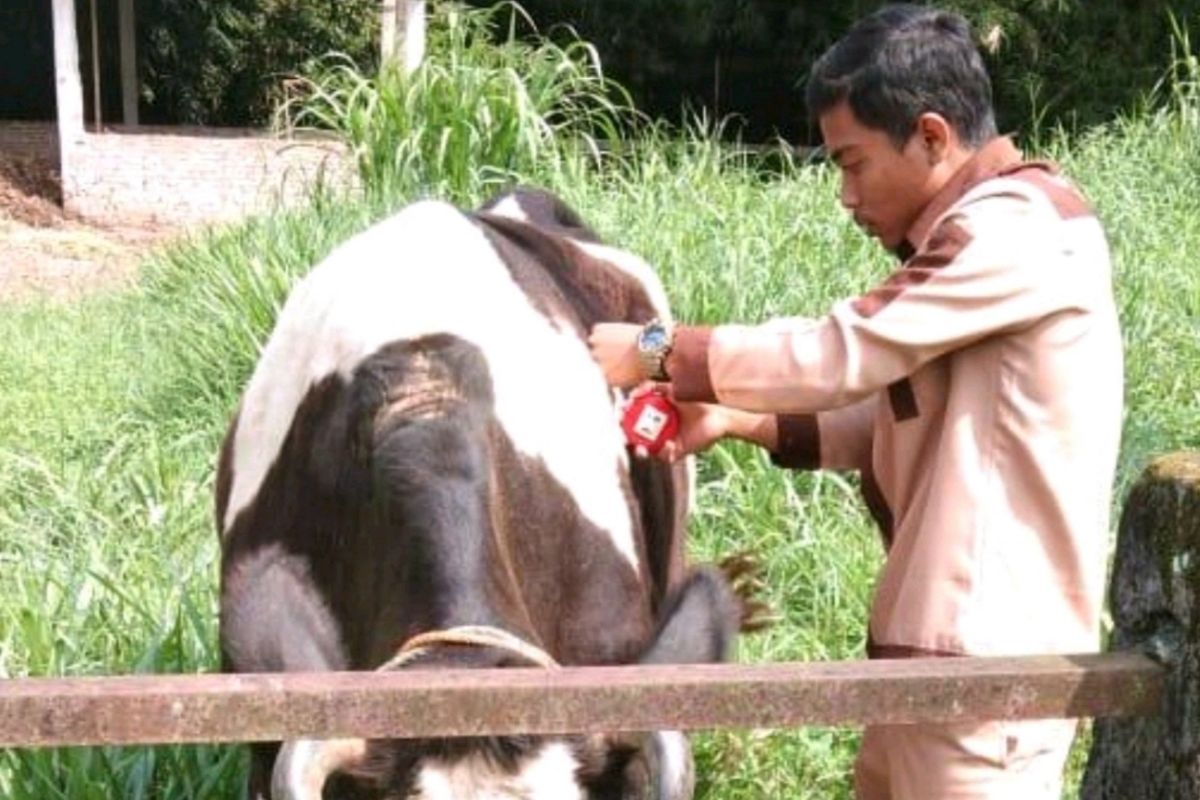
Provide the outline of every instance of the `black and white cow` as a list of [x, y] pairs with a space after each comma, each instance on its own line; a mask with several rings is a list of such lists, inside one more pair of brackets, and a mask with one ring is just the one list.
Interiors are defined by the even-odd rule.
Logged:
[[[630, 460], [616, 421], [613, 398], [585, 345], [585, 334], [597, 320], [644, 321], [669, 314], [661, 285], [644, 261], [599, 242], [564, 204], [546, 193], [517, 190], [470, 214], [439, 202], [417, 202], [344, 243], [293, 289], [245, 392], [220, 454], [216, 508], [222, 546], [220, 639], [227, 670], [274, 671], [698, 662], [722, 660], [748, 606], [719, 570], [684, 570], [682, 550], [686, 479], [681, 467]], [[253, 749], [251, 798], [383, 797], [401, 800], [590, 800], [636, 798], [676, 800], [691, 797], [691, 751], [678, 732], [638, 736], [520, 737], [484, 740], [295, 742]]]

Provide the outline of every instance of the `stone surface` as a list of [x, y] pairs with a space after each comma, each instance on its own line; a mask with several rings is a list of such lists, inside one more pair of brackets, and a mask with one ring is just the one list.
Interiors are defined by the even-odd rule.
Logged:
[[1111, 648], [1148, 651], [1172, 668], [1160, 717], [1096, 720], [1093, 745], [1081, 793], [1082, 800], [1195, 800], [1200, 797], [1200, 453], [1180, 453], [1160, 458], [1149, 466], [1131, 493], [1122, 516], [1110, 592], [1110, 604], [1115, 626]]

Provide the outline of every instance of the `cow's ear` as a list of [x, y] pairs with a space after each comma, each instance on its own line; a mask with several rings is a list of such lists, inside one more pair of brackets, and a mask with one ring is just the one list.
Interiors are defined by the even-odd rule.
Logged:
[[741, 616], [741, 604], [723, 574], [715, 568], [703, 567], [694, 571], [682, 585], [668, 599], [658, 631], [639, 661], [648, 664], [712, 663], [726, 660], [730, 657], [732, 645], [740, 626]]

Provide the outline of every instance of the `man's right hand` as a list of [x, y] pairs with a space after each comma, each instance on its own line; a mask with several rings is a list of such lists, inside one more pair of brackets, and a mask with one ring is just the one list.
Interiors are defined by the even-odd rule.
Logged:
[[680, 415], [679, 431], [676, 436], [664, 445], [658, 456], [671, 462], [707, 449], [721, 439], [732, 437], [753, 443], [774, 451], [777, 445], [777, 427], [775, 416], [743, 411], [719, 405], [675, 401]]

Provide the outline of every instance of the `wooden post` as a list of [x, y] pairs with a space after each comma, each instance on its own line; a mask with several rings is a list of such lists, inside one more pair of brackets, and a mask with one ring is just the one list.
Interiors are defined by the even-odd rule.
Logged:
[[1098, 720], [1081, 795], [1082, 800], [1193, 800], [1200, 797], [1200, 452], [1163, 457], [1150, 465], [1131, 493], [1122, 516], [1109, 601], [1116, 627], [1111, 644], [1114, 649], [1142, 649], [1169, 667], [1162, 708], [1157, 716], [1125, 720]]
[[138, 125], [138, 94], [136, 60], [136, 28], [134, 6], [134, 0], [120, 0], [118, 9], [119, 23], [119, 38], [123, 120], [124, 125], [134, 126]]
[[96, 0], [89, 0], [89, 18], [91, 34], [93, 101], [93, 116], [94, 130], [100, 133], [102, 122], [101, 67], [99, 49], [98, 14]]
[[57, 125], [59, 143], [60, 169], [64, 207], [70, 209], [75, 187], [71, 156], [75, 149], [81, 145], [84, 137], [83, 114], [83, 93], [79, 63], [74, 0], [53, 0], [54, 54], [55, 62]]
[[383, 0], [382, 11], [381, 52], [381, 64], [397, 58], [403, 65], [406, 73], [411, 73], [423, 62], [425, 50], [426, 14], [426, 0]]

